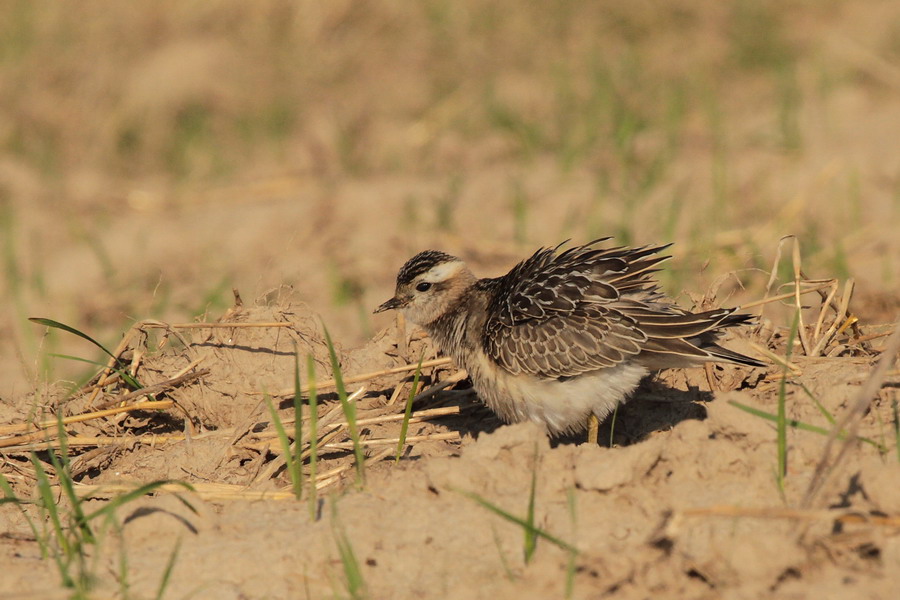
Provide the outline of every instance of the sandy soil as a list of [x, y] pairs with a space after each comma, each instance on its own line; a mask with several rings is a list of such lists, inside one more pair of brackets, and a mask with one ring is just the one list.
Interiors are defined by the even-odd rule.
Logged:
[[[91, 597], [154, 597], [174, 555], [166, 598], [895, 598], [900, 587], [900, 464], [897, 429], [900, 382], [896, 364], [865, 390], [900, 311], [900, 113], [897, 108], [900, 10], [895, 2], [846, 1], [819, 8], [805, 3], [684, 2], [617, 8], [610, 2], [545, 14], [504, 2], [431, 3], [414, 13], [389, 3], [339, 3], [299, 13], [274, 0], [254, 14], [233, 1], [207, 11], [173, 2], [137, 11], [92, 7], [96, 30], [79, 28], [85, 16], [62, 8], [14, 10], [22, 35], [6, 49], [0, 96], [14, 110], [0, 118], [0, 222], [5, 264], [0, 322], [0, 471], [21, 499], [39, 499], [34, 454], [56, 483], [46, 446], [54, 428], [35, 432], [35, 422], [57, 415], [86, 418], [67, 425], [72, 475], [89, 511], [144, 482], [173, 479], [195, 488], [168, 487], [119, 507], [71, 570], [89, 576]], [[481, 276], [499, 275], [538, 246], [604, 235], [629, 243], [675, 242], [662, 285], [685, 306], [738, 305], [792, 290], [793, 266], [834, 296], [803, 296], [804, 340], [788, 347], [794, 299], [749, 308], [760, 320], [726, 341], [732, 348], [773, 361], [767, 370], [726, 367], [662, 372], [646, 382], [602, 431], [596, 448], [576, 439], [551, 441], [529, 425], [502, 426], [460, 380], [417, 403], [402, 458], [392, 460], [402, 414], [413, 372], [386, 370], [441, 356], [421, 333], [371, 309], [390, 296], [396, 270], [410, 254], [431, 246], [464, 256]], [[320, 386], [318, 492], [295, 501], [263, 394], [274, 394], [281, 419], [291, 419], [295, 351], [313, 358]], [[0, 598], [69, 598], [53, 558], [42, 557], [38, 538], [55, 537], [36, 505], [25, 509], [39, 526], [36, 537], [17, 505], [0, 504]], [[97, 386], [96, 369], [55, 355], [108, 360], [84, 339], [27, 322], [33, 316], [55, 318], [95, 337], [131, 367], [144, 386], [176, 380], [154, 392], [162, 410], [132, 410], [100, 415], [132, 390], [118, 379]], [[366, 447], [365, 483], [358, 484], [329, 360], [324, 325], [336, 343], [349, 391], [364, 390], [356, 402]], [[775, 414], [784, 379], [786, 416], [823, 432], [787, 427], [784, 485], [779, 487], [776, 425], [738, 405]], [[534, 480], [534, 525], [546, 534], [527, 561], [524, 529], [472, 497], [525, 519]], [[459, 378], [452, 363], [424, 369], [426, 387]], [[856, 434], [850, 442], [828, 438], [831, 417]], [[189, 328], [195, 322], [249, 324], [254, 327]], [[349, 547], [360, 572], [355, 578], [340, 552]], [[791, 261], [790, 235], [798, 236], [800, 263]], [[288, 104], [293, 125], [274, 132]], [[53, 485], [63, 516], [72, 508]]]
[[[163, 395], [175, 401], [181, 412], [136, 411], [108, 421], [96, 419], [67, 427], [73, 446], [84, 438], [107, 440], [74, 450], [72, 470], [82, 493], [114, 494], [117, 485], [163, 479], [192, 482], [197, 492], [179, 492], [196, 513], [168, 493], [136, 501], [117, 510], [120, 528], [107, 527], [99, 547], [88, 550], [101, 595], [121, 592], [118, 565], [124, 555], [130, 594], [152, 596], [176, 545], [179, 551], [168, 590], [174, 597], [194, 593], [202, 597], [324, 597], [344, 593], [346, 578], [336, 540], [349, 539], [370, 597], [564, 597], [570, 572], [571, 597], [635, 598], [661, 593], [679, 597], [892, 597], [900, 555], [897, 519], [900, 469], [895, 450], [855, 441], [809, 496], [826, 437], [788, 429], [788, 470], [782, 495], [776, 483], [776, 438], [774, 424], [737, 409], [734, 401], [775, 413], [781, 369], [715, 368], [709, 380], [703, 370], [666, 372], [646, 384], [600, 433], [604, 445], [593, 447], [571, 439], [552, 444], [534, 425], [502, 426], [465, 391], [442, 392], [416, 405], [414, 414], [438, 408], [458, 409], [459, 413], [411, 424], [409, 434], [416, 437], [397, 464], [372, 445], [363, 488], [355, 486], [350, 452], [323, 445], [314, 518], [307, 503], [272, 494], [290, 488], [286, 473], [272, 468], [279, 449], [259, 390], [277, 391], [292, 379], [293, 345], [325, 362], [323, 338], [307, 309], [282, 297], [272, 306], [233, 310], [227, 318], [239, 323], [288, 322], [291, 326], [187, 332], [185, 346], [147, 352], [138, 371], [147, 385], [164, 380], [193, 360], [206, 374]], [[787, 400], [788, 419], [829, 426], [801, 385], [832, 414], [843, 415], [855, 400], [877, 354], [857, 348], [842, 358], [794, 358], [800, 376], [792, 377]], [[43, 597], [57, 590], [53, 563], [43, 560], [19, 512], [4, 509], [4, 587], [16, 596]], [[578, 550], [576, 555], [542, 538], [531, 561], [524, 563], [523, 528], [496, 515], [466, 494], [474, 493], [521, 519], [526, 515], [532, 476], [535, 480], [535, 525]], [[347, 375], [400, 365], [396, 341], [404, 338], [392, 327], [364, 347], [343, 355]], [[858, 434], [889, 447], [898, 382], [895, 374], [882, 388], [860, 424]], [[384, 375], [366, 380], [359, 419], [402, 413], [402, 402], [387, 404], [393, 391], [408, 375]], [[7, 447], [7, 476], [24, 493], [28, 481], [24, 447]], [[365, 439], [397, 439], [399, 422], [363, 425]], [[321, 429], [340, 418], [334, 398], [322, 389]], [[70, 399], [63, 412], [83, 415], [109, 401]], [[426, 370], [430, 384], [449, 377], [454, 369]], [[408, 353], [432, 352], [420, 339], [407, 348]], [[181, 433], [183, 413], [191, 416], [192, 431]], [[284, 402], [281, 417], [293, 414]], [[133, 356], [147, 347], [138, 342]]]

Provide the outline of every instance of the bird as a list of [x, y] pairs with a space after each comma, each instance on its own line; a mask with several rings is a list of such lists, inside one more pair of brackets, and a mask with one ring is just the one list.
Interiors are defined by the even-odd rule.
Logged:
[[716, 344], [722, 329], [749, 323], [752, 316], [737, 312], [740, 308], [721, 308], [696, 312], [686, 311], [664, 296], [653, 276], [659, 264], [672, 257], [659, 254], [672, 244], [604, 247], [607, 237], [563, 250], [567, 242], [553, 247], [543, 247], [498, 278], [477, 278], [462, 259], [437, 250], [422, 251], [411, 258], [398, 271], [395, 294], [374, 311], [400, 310], [408, 320], [424, 329], [444, 354], [467, 371], [478, 397], [505, 423], [533, 421], [551, 437], [575, 434], [588, 429], [588, 439], [596, 443], [597, 426], [633, 394], [643, 377], [666, 368], [698, 366], [707, 362], [722, 362], [751, 367], [764, 367], [762, 362]]

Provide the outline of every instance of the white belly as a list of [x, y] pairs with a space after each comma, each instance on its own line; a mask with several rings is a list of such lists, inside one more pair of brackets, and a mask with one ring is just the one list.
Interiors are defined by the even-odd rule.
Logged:
[[589, 415], [593, 413], [602, 421], [613, 411], [618, 404], [625, 401], [648, 372], [646, 368], [634, 363], [624, 363], [611, 368], [595, 371], [564, 380], [542, 379], [521, 374], [513, 376], [494, 365], [483, 364], [469, 370], [473, 376], [474, 388], [484, 402], [506, 422], [520, 422], [530, 420], [546, 428], [551, 435], [576, 432], [585, 429]]

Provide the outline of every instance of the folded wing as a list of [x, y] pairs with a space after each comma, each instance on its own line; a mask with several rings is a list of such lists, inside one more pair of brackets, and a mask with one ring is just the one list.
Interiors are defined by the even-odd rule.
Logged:
[[668, 246], [596, 248], [597, 241], [559, 253], [559, 247], [542, 249], [512, 269], [506, 276], [493, 280], [494, 291], [483, 338], [485, 352], [501, 366], [514, 374], [525, 373], [547, 378], [567, 377], [616, 365], [630, 357], [649, 366], [720, 360], [756, 365], [761, 363], [715, 345], [716, 329], [746, 322], [746, 315], [732, 315], [733, 309], [721, 309], [699, 313], [689, 313], [664, 300], [652, 275], [657, 265], [668, 258], [657, 254]]

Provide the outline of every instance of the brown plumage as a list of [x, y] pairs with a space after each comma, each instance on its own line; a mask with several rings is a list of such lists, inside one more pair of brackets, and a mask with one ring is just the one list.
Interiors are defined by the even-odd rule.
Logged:
[[428, 251], [417, 254], [399, 270], [395, 296], [376, 310], [402, 309], [409, 320], [424, 327], [443, 351], [469, 372], [476, 390], [485, 403], [507, 422], [532, 420], [544, 426], [552, 436], [583, 429], [590, 413], [603, 420], [619, 402], [625, 401], [644, 375], [663, 368], [693, 366], [709, 361], [731, 362], [747, 366], [764, 366], [759, 361], [726, 349], [714, 343], [721, 328], [744, 324], [749, 318], [726, 308], [691, 314], [664, 298], [652, 277], [657, 265], [668, 258], [657, 254], [669, 246], [596, 248], [606, 238], [560, 252], [560, 247], [541, 249], [500, 278], [477, 279], [461, 260], [441, 252]]

